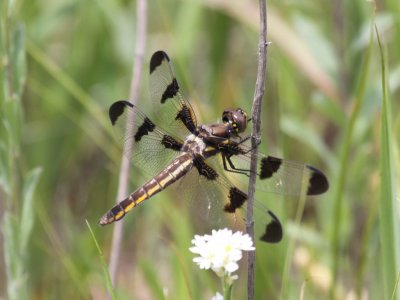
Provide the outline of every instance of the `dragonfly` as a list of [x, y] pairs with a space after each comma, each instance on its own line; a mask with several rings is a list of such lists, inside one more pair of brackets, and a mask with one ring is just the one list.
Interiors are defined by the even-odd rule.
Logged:
[[[226, 109], [222, 114], [221, 122], [204, 125], [198, 123], [194, 109], [183, 93], [176, 78], [170, 58], [165, 51], [157, 51], [152, 56], [150, 62], [150, 92], [154, 110], [152, 117], [142, 112], [134, 103], [123, 100], [113, 103], [109, 109], [109, 118], [121, 141], [132, 162], [152, 177], [127, 197], [110, 209], [99, 221], [99, 225], [108, 225], [123, 218], [130, 210], [172, 185], [178, 185], [181, 198], [188, 197], [198, 210], [211, 216], [232, 215], [245, 208], [248, 195], [238, 183], [247, 181], [252, 171], [257, 173], [260, 190], [285, 195], [299, 196], [303, 193], [307, 195], [317, 195], [325, 193], [329, 187], [327, 177], [320, 170], [307, 164], [279, 158], [274, 156], [259, 154], [257, 170], [251, 171], [249, 167], [252, 147], [249, 143], [250, 135], [245, 136], [244, 133], [251, 119], [242, 108]], [[283, 229], [278, 217], [261, 202], [257, 200], [256, 205], [266, 223], [260, 238], [262, 242], [277, 243], [282, 239]], [[196, 190], [202, 191], [200, 199]]]

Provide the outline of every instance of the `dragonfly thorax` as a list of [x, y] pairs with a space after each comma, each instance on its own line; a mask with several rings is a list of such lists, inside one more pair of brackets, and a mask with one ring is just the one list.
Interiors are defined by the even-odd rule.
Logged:
[[193, 154], [194, 156], [199, 155], [203, 156], [204, 151], [207, 147], [205, 143], [202, 138], [194, 134], [190, 134], [186, 139], [183, 146], [181, 150], [183, 152], [187, 152]]

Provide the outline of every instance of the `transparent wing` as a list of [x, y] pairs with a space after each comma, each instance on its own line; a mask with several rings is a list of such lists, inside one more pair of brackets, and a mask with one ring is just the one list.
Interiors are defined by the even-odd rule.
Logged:
[[[205, 170], [193, 168], [191, 172], [184, 177], [178, 184], [179, 194], [180, 198], [187, 202], [192, 210], [204, 220], [211, 225], [228, 225], [245, 231], [244, 221], [245, 221], [247, 201], [247, 195], [244, 191], [243, 187], [232, 184], [230, 180], [219, 167], [214, 157], [201, 164]], [[262, 224], [263, 232], [257, 235], [263, 242], [274, 243], [279, 242], [282, 238], [283, 232], [281, 224], [276, 216], [270, 211], [260, 202], [256, 201], [256, 222]]]
[[[304, 193], [308, 195], [316, 195], [321, 194], [327, 191], [329, 187], [328, 181], [325, 175], [321, 171], [316, 168], [304, 163], [283, 159], [268, 155], [258, 154], [258, 163], [256, 172], [258, 176], [257, 189], [262, 191], [284, 195], [297, 196]], [[239, 140], [237, 141], [231, 140], [233, 147], [225, 147], [220, 158], [225, 171], [234, 182], [248, 182], [248, 178], [250, 174], [250, 164], [251, 148]]]
[[[280, 194], [282, 195], [297, 196], [301, 194], [314, 195], [318, 195], [328, 191], [329, 185], [326, 176], [319, 170], [311, 166], [304, 163], [278, 158], [276, 157], [259, 154], [257, 172], [258, 178], [257, 189], [267, 192]], [[236, 169], [249, 170], [250, 162], [250, 154], [234, 156], [232, 156], [231, 161]], [[238, 173], [242, 179], [247, 180], [250, 171], [243, 171], [243, 173]]]
[[121, 100], [112, 104], [109, 110], [109, 114], [110, 120], [123, 147], [124, 154], [127, 155], [134, 165], [140, 168], [149, 175], [153, 176], [163, 169], [178, 154], [183, 143], [179, 138], [174, 137], [159, 127], [149, 118], [130, 102]]
[[157, 51], [152, 56], [150, 63], [150, 91], [155, 113], [155, 121], [169, 131], [185, 137], [189, 131], [193, 133], [197, 126], [197, 122], [195, 114], [188, 100], [186, 99], [181, 90], [173, 70], [172, 64], [167, 54], [162, 51]]

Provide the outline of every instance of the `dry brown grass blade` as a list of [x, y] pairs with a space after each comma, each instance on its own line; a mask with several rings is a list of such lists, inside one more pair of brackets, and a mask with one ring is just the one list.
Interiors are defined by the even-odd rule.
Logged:
[[[309, 80], [317, 88], [330, 99], [338, 103], [340, 98], [338, 89], [332, 79], [326, 71], [322, 69], [316, 57], [312, 55], [309, 44], [305, 40], [301, 40], [293, 29], [274, 9], [268, 8], [268, 26], [272, 29], [268, 32], [269, 40], [276, 44]], [[258, 9], [257, 2], [251, 1], [205, 0], [202, 3], [214, 9], [221, 10], [232, 17], [237, 19], [258, 31]]]

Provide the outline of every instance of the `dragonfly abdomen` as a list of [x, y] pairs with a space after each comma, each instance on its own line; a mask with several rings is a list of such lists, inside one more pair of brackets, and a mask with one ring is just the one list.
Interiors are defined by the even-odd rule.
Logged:
[[120, 202], [112, 208], [100, 219], [99, 224], [102, 225], [106, 225], [123, 218], [127, 212], [128, 212], [133, 208], [161, 191], [178, 180], [190, 171], [193, 165], [193, 159], [191, 153], [183, 153], [175, 159], [162, 171], [140, 187], [125, 199]]

